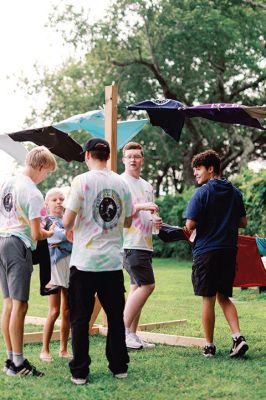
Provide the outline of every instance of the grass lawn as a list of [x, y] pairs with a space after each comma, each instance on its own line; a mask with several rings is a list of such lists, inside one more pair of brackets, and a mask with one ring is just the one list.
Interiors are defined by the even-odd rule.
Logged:
[[[250, 349], [244, 359], [230, 359], [228, 355], [231, 344], [231, 337], [229, 329], [218, 306], [215, 341], [217, 348], [216, 358], [205, 359], [197, 347], [188, 348], [158, 345], [152, 350], [130, 352], [129, 378], [121, 381], [114, 379], [108, 370], [105, 355], [105, 337], [97, 336], [90, 339], [92, 360], [90, 381], [88, 385], [78, 387], [71, 383], [67, 361], [57, 357], [59, 346], [57, 341], [51, 345], [54, 362], [50, 364], [41, 363], [38, 358], [41, 344], [25, 345], [25, 356], [46, 374], [44, 378], [18, 378], [7, 377], [4, 373], [0, 373], [0, 398], [4, 400], [20, 400], [24, 399], [45, 400], [94, 400], [184, 400], [248, 399], [256, 400], [266, 399], [266, 294], [258, 294], [256, 288], [245, 290], [234, 289], [234, 300], [238, 309], [242, 332], [248, 341]], [[172, 259], [155, 259], [154, 265], [157, 287], [143, 310], [141, 322], [155, 322], [179, 319], [187, 319], [187, 324], [160, 329], [158, 332], [199, 337], [203, 336], [200, 317], [201, 307], [201, 299], [193, 294], [190, 278], [191, 269], [190, 263]], [[38, 269], [36, 266], [33, 276], [28, 316], [47, 316], [47, 298], [39, 297]], [[6, 358], [2, 336], [0, 339], [0, 356], [2, 365]], [[126, 288], [130, 283], [126, 275]], [[36, 329], [32, 326], [26, 329], [30, 331]]]

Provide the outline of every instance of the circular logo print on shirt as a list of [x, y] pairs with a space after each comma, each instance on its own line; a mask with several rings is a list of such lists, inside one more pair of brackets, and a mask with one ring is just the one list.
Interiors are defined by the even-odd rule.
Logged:
[[93, 217], [96, 223], [105, 229], [111, 229], [116, 226], [121, 215], [122, 211], [122, 203], [120, 198], [118, 194], [115, 190], [109, 189], [105, 189], [98, 193], [93, 205]]
[[10, 217], [12, 211], [15, 212], [14, 205], [14, 196], [12, 188], [8, 187], [7, 186], [3, 192], [1, 200], [1, 208], [0, 210], [2, 214], [6, 217]]
[[12, 210], [13, 206], [13, 198], [12, 193], [8, 193], [4, 196], [3, 200], [3, 204], [4, 208], [7, 212], [10, 212]]

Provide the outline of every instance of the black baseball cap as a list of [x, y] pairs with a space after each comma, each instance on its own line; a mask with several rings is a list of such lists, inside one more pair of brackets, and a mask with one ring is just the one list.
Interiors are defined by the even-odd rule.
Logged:
[[109, 143], [105, 140], [100, 138], [95, 138], [95, 137], [88, 140], [83, 147], [83, 152], [81, 153], [85, 153], [87, 151], [101, 150], [107, 152], [105, 153], [110, 153], [110, 147]]

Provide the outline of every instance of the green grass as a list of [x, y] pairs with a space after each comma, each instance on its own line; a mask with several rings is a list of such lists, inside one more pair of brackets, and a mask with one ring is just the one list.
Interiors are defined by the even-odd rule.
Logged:
[[[234, 289], [234, 297], [239, 314], [242, 331], [251, 347], [247, 355], [243, 360], [231, 360], [228, 355], [231, 344], [231, 337], [229, 329], [218, 306], [217, 315], [215, 340], [217, 348], [217, 356], [212, 359], [204, 359], [199, 348], [194, 347], [190, 348], [157, 345], [155, 349], [130, 353], [129, 378], [121, 381], [115, 380], [108, 371], [105, 356], [105, 338], [100, 336], [92, 337], [90, 350], [92, 358], [90, 384], [80, 387], [74, 386], [70, 381], [70, 374], [66, 360], [58, 359], [57, 354], [59, 349], [58, 342], [52, 342], [52, 353], [55, 361], [50, 364], [41, 363], [38, 358], [41, 344], [25, 345], [25, 355], [39, 368], [45, 372], [45, 377], [40, 379], [28, 378], [11, 378], [2, 373], [0, 377], [0, 399], [13, 400], [31, 399], [38, 400], [54, 400], [86, 400], [90, 399], [99, 400], [185, 400], [248, 399], [257, 400], [266, 399], [266, 294], [258, 294], [256, 288], [245, 290]], [[154, 322], [178, 319], [187, 319], [187, 324], [160, 329], [158, 332], [202, 337], [201, 316], [201, 299], [193, 294], [190, 278], [191, 271], [190, 263], [176, 260], [156, 260], [154, 262], [157, 287], [143, 310], [141, 322]], [[47, 316], [47, 299], [39, 296], [37, 268], [33, 275], [30, 303], [28, 315], [37, 316]], [[3, 364], [5, 357], [3, 338], [0, 338], [0, 356]], [[126, 288], [130, 284], [126, 275]], [[36, 327], [31, 327], [26, 330], [35, 330]]]

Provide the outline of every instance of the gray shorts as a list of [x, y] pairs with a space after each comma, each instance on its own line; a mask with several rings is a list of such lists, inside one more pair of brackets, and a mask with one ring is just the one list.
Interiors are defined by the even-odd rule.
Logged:
[[129, 249], [125, 249], [124, 252], [123, 265], [125, 269], [126, 269], [130, 276], [130, 284], [134, 284], [139, 286], [144, 285], [154, 284], [155, 282], [154, 275], [152, 267], [152, 251]]
[[9, 237], [0, 237], [0, 281], [4, 299], [5, 298], [10, 298], [22, 301], [28, 301], [29, 297], [31, 275], [33, 270], [32, 261], [32, 254], [30, 249], [26, 247], [22, 240], [15, 236]]

